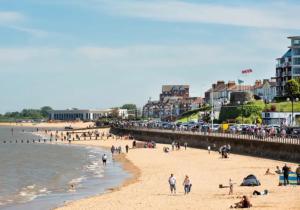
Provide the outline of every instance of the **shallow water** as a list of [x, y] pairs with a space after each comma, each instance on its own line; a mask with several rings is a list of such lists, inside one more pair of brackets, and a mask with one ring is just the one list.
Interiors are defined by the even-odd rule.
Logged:
[[[128, 173], [124, 171], [119, 163], [113, 162], [109, 152], [105, 150], [96, 148], [52, 143], [37, 143], [41, 137], [32, 134], [33, 129], [14, 128], [13, 133], [10, 127], [0, 127], [0, 209], [14, 210], [17, 209], [50, 209], [56, 206], [61, 205], [66, 201], [78, 199], [97, 194], [102, 193], [108, 188], [114, 187], [118, 185], [125, 179], [129, 177]], [[101, 157], [103, 153], [107, 153], [109, 160], [107, 167], [102, 167]]]

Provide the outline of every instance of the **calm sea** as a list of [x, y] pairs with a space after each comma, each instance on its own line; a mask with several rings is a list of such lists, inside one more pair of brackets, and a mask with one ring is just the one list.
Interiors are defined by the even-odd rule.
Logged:
[[[117, 186], [125, 179], [131, 175], [124, 171], [119, 163], [113, 161], [108, 151], [89, 147], [51, 143], [37, 143], [41, 137], [36, 136], [31, 133], [33, 130], [29, 128], [14, 128], [13, 133], [10, 127], [0, 127], [0, 209], [10, 210], [29, 209], [36, 210], [43, 209], [51, 209], [62, 204], [67, 201], [78, 199], [97, 194], [103, 193], [106, 189]], [[102, 167], [101, 157], [104, 152], [109, 156], [109, 161], [106, 167]], [[34, 139], [36, 143], [31, 143]]]

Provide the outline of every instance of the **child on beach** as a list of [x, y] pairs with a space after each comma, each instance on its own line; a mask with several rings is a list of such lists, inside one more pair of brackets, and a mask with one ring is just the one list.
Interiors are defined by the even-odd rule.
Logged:
[[275, 173], [278, 174], [282, 174], [282, 172], [280, 168], [278, 167], [280, 166], [276, 166], [276, 170]]
[[273, 173], [271, 173], [269, 167], [265, 173], [265, 175], [276, 175]]

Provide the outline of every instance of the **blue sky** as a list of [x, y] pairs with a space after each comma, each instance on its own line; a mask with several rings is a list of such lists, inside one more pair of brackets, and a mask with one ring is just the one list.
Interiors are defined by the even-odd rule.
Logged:
[[[203, 96], [205, 90], [209, 88], [212, 82], [219, 80], [232, 80], [243, 79], [250, 83], [257, 79], [271, 78], [275, 73], [275, 59], [283, 54], [290, 43], [286, 37], [292, 35], [300, 35], [300, 1], [278, 1], [274, 0], [258, 1], [236, 0], [231, 1], [161, 0], [144, 1], [138, 0], [0, 0], [0, 92], [1, 98], [0, 113], [28, 108], [38, 108], [44, 105], [49, 105], [58, 109], [77, 107], [78, 108], [106, 108], [133, 102], [141, 106], [150, 98], [157, 98], [163, 84], [190, 84], [192, 96]], [[247, 78], [243, 78], [240, 71], [251, 67], [255, 72]]]

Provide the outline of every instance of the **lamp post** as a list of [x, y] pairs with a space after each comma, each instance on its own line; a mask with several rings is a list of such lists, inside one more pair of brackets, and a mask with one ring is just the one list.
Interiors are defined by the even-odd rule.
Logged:
[[212, 87], [211, 96], [211, 129], [213, 129], [214, 125], [214, 98], [212, 97], [214, 97], [213, 93], [213, 89]]
[[292, 104], [292, 111], [291, 124], [293, 127], [294, 123], [294, 101], [298, 102], [299, 100], [299, 98], [294, 98], [292, 95], [291, 98], [287, 98], [288, 103], [290, 100]]

